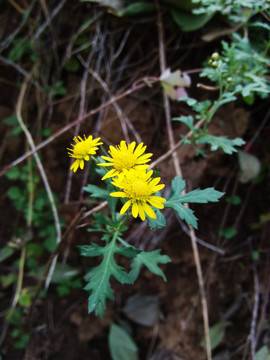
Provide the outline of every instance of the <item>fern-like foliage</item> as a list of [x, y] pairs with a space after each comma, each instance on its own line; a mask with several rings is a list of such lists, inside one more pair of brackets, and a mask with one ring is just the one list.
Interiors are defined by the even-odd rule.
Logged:
[[191, 209], [184, 206], [184, 203], [198, 203], [217, 202], [225, 193], [218, 191], [213, 188], [200, 189], [196, 189], [186, 194], [182, 195], [181, 194], [185, 188], [186, 184], [185, 181], [178, 176], [173, 179], [171, 186], [171, 193], [166, 202], [165, 207], [174, 209], [177, 213], [180, 218], [190, 225], [197, 229], [198, 225], [196, 217]]
[[[114, 293], [110, 283], [111, 278], [113, 277], [122, 284], [132, 284], [136, 280], [143, 265], [149, 269], [153, 273], [160, 276], [166, 281], [166, 278], [163, 272], [159, 267], [159, 264], [165, 264], [171, 261], [167, 255], [161, 255], [159, 250], [155, 250], [151, 252], [145, 252], [127, 244], [120, 236], [121, 232], [116, 230], [114, 233], [103, 235], [103, 239], [106, 239], [106, 246], [100, 246], [95, 244], [80, 246], [79, 248], [82, 256], [91, 257], [103, 257], [99, 265], [90, 269], [90, 271], [84, 276], [87, 283], [84, 289], [90, 293], [88, 301], [88, 312], [90, 313], [94, 311], [97, 316], [103, 317], [106, 309], [106, 299], [113, 300], [114, 298]], [[116, 263], [116, 256], [122, 256], [129, 259], [132, 259], [131, 269], [129, 273], [121, 266]]]

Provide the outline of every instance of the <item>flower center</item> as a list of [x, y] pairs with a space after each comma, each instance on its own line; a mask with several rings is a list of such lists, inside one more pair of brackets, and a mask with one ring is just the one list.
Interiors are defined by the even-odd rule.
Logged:
[[149, 189], [148, 185], [145, 181], [139, 180], [138, 180], [132, 183], [132, 192], [133, 197], [137, 198], [138, 199], [142, 198], [151, 194], [149, 194]]
[[124, 170], [122, 169], [129, 169], [133, 167], [136, 163], [136, 157], [133, 153], [121, 151], [117, 156], [118, 157], [114, 158], [114, 165], [115, 169], [121, 172]]
[[81, 142], [78, 142], [74, 147], [73, 152], [75, 156], [75, 157], [80, 158], [80, 157], [83, 158], [87, 153], [87, 149], [85, 141]]

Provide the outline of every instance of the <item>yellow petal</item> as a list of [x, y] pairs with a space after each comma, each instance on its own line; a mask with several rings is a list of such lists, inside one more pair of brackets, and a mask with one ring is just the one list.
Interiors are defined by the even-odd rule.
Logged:
[[153, 210], [148, 204], [144, 203], [143, 204], [143, 208], [146, 213], [150, 218], [155, 219], [156, 219], [156, 215]]
[[132, 208], [132, 216], [135, 218], [137, 218], [139, 212], [139, 208], [137, 203], [135, 203], [137, 202], [133, 203]]
[[145, 218], [145, 213], [142, 205], [140, 204], [138, 205], [139, 209], [139, 215], [142, 221], [144, 221], [146, 217]]
[[147, 201], [153, 206], [159, 209], [163, 209], [164, 207], [165, 206], [161, 203], [166, 201], [165, 199], [162, 200], [165, 200], [165, 201], [158, 200], [158, 199], [162, 199], [163, 198], [156, 197], [157, 199], [153, 199], [153, 197], [149, 197]]
[[125, 213], [128, 209], [131, 203], [131, 200], [128, 200], [123, 206], [120, 211], [120, 213], [121, 215]]
[[142, 144], [144, 143], [140, 143], [137, 147], [135, 151], [134, 150], [134, 155], [137, 157], [141, 156], [144, 152], [146, 148], [147, 147]]
[[102, 180], [105, 180], [106, 179], [117, 175], [117, 171], [114, 169], [111, 170], [106, 173], [108, 174], [105, 174], [102, 178]]
[[71, 165], [70, 170], [73, 170], [74, 172], [74, 174], [77, 170], [79, 166], [80, 160], [75, 160], [75, 162]]
[[126, 193], [122, 192], [113, 192], [109, 194], [111, 195], [109, 196], [115, 197], [119, 197], [126, 198], [127, 197]]
[[136, 145], [136, 142], [134, 141], [128, 145], [128, 149], [133, 153], [134, 149]]

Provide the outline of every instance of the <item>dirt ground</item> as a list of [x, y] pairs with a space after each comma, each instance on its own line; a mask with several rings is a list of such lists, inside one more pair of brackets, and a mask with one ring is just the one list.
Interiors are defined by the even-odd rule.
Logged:
[[[190, 237], [185, 224], [167, 209], [164, 213], [169, 225], [164, 229], [151, 231], [139, 220], [130, 221], [127, 236], [130, 243], [145, 250], [160, 249], [172, 259], [171, 263], [162, 266], [168, 282], [144, 269], [133, 286], [112, 282], [116, 297], [115, 301], [108, 301], [106, 315], [102, 320], [87, 312], [87, 293], [81, 289], [72, 289], [66, 296], [59, 296], [55, 284], [51, 285], [46, 296], [38, 299], [33, 314], [33, 326], [30, 332], [30, 339], [23, 350], [14, 348], [13, 325], [7, 326], [5, 315], [14, 295], [14, 286], [0, 288], [2, 332], [5, 336], [0, 347], [3, 359], [94, 360], [109, 359], [108, 334], [112, 322], [127, 324], [138, 347], [140, 359], [163, 360], [204, 360], [207, 356], [202, 345], [203, 333], [203, 319], [198, 281]], [[65, 5], [41, 37], [45, 45], [40, 51], [35, 70], [27, 54], [20, 59], [18, 69], [0, 60], [0, 128], [3, 135], [0, 153], [2, 170], [29, 150], [25, 135], [13, 137], [10, 128], [3, 120], [14, 114], [24, 76], [20, 69], [34, 73], [34, 77], [43, 87], [61, 80], [66, 90], [65, 94], [51, 97], [31, 84], [25, 96], [23, 114], [36, 144], [41, 143], [40, 129], [47, 128], [55, 134], [73, 121], [133, 86], [136, 81], [146, 76], [159, 76], [159, 44], [155, 13], [137, 19], [116, 18], [96, 6], [85, 3], [75, 4]], [[255, 325], [257, 349], [268, 343], [270, 338], [269, 305], [270, 284], [269, 279], [269, 177], [270, 129], [268, 121], [248, 151], [260, 158], [263, 173], [257, 182], [240, 183], [237, 154], [225, 155], [219, 151], [200, 158], [189, 145], [178, 149], [177, 154], [188, 189], [212, 187], [226, 193], [219, 203], [192, 205], [200, 224], [196, 233], [206, 290], [210, 326], [220, 323], [224, 324], [224, 336], [212, 353], [215, 360], [250, 359], [250, 335]], [[81, 172], [70, 178], [67, 150], [75, 133], [100, 135], [106, 147], [120, 142], [125, 136], [126, 118], [129, 123], [127, 133], [130, 141], [139, 136], [156, 159], [170, 148], [164, 112], [162, 90], [158, 84], [137, 91], [116, 102], [117, 106], [108, 106], [66, 131], [39, 151], [50, 186], [59, 199], [59, 213], [67, 228], [81, 207], [84, 213], [89, 210], [87, 194], [81, 192], [81, 188], [88, 180], [85, 172]], [[201, 68], [203, 61], [218, 47], [219, 41], [208, 43], [201, 41], [200, 31], [185, 34], [165, 17], [166, 59], [169, 68], [189, 71]], [[256, 100], [251, 107], [239, 100], [231, 104], [225, 105], [213, 120], [210, 133], [226, 135], [230, 138], [243, 137], [247, 143], [252, 139], [269, 108], [269, 100]], [[69, 234], [59, 255], [58, 263], [67, 263], [78, 270], [78, 276], [82, 279], [91, 262], [79, 256], [77, 246], [99, 240], [97, 235], [88, 233], [87, 229], [93, 221], [93, 217], [85, 217]], [[14, 236], [16, 230], [25, 223], [20, 212], [16, 211], [7, 195], [11, 180], [1, 176], [1, 206], [0, 244], [3, 248]], [[129, 318], [124, 310], [128, 299], [136, 294], [152, 296], [147, 313], [156, 312], [156, 321], [149, 326], [145, 326]], [[2, 42], [19, 26], [21, 15], [10, 3], [1, 2]], [[80, 52], [72, 42], [72, 37], [88, 17], [96, 17], [94, 26], [89, 27], [81, 41], [91, 40], [95, 46]], [[199, 99], [214, 98], [215, 94], [197, 88], [198, 72], [190, 73], [192, 86], [186, 89], [188, 95]], [[158, 164], [160, 175], [168, 190], [175, 173], [172, 158]], [[20, 33], [37, 35], [37, 30], [46, 17], [36, 9], [30, 15], [30, 25]], [[182, 103], [171, 101], [171, 117], [189, 114], [189, 109]], [[18, 260], [16, 254], [0, 264], [1, 275], [6, 275]], [[68, 51], [74, 51], [74, 57], [80, 65], [79, 70], [71, 71], [63, 65], [68, 59]], [[235, 227], [237, 234], [228, 240], [220, 234], [220, 227]], [[172, 124], [175, 141], [188, 130], [177, 122]], [[25, 273], [24, 286], [37, 286], [37, 281]], [[227, 199], [236, 195], [242, 199], [240, 204], [232, 205]], [[23, 328], [27, 329], [28, 307], [23, 310]], [[50, 255], [47, 251], [38, 261], [45, 265]], [[44, 241], [38, 237], [37, 229], [33, 229], [35, 241], [40, 245]], [[28, 1], [21, 1], [19, 6], [26, 7]], [[51, 10], [57, 5], [47, 3]], [[84, 61], [92, 72], [85, 70]]]

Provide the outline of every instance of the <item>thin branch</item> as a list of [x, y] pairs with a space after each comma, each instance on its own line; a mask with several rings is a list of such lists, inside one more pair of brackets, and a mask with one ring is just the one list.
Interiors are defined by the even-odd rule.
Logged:
[[29, 312], [29, 316], [30, 322], [31, 322], [33, 310], [36, 302], [38, 298], [40, 292], [44, 284], [49, 272], [52, 265], [53, 261], [58, 255], [64, 243], [64, 241], [67, 236], [70, 232], [76, 225], [81, 216], [82, 210], [80, 210], [80, 212], [75, 216], [63, 235], [61, 240], [51, 255], [44, 271], [40, 279], [32, 300]]
[[[253, 258], [252, 261], [253, 276], [254, 284], [254, 301], [250, 331], [251, 351], [251, 358], [252, 360], [256, 360], [256, 328], [258, 316], [259, 308], [259, 283], [257, 270], [256, 266], [255, 261]], [[251, 253], [251, 258], [252, 256], [252, 248], [251, 239], [250, 237], [249, 241]]]
[[[150, 164], [149, 169], [149, 170], [152, 169], [162, 162], [168, 159], [172, 154], [174, 152], [179, 148], [180, 148], [183, 143], [183, 139], [180, 139], [174, 146], [170, 148], [167, 152], [162, 155], [157, 159]], [[200, 127], [204, 124], [205, 120], [205, 118], [203, 118], [199, 120], [195, 126], [195, 128], [199, 128]], [[192, 131], [189, 131], [186, 136], [184, 137], [189, 138], [193, 135]], [[1, 172], [0, 175], [1, 177]]]
[[[121, 99], [149, 85], [148, 83], [144, 82], [133, 86], [127, 90], [111, 98], [111, 99], [97, 107], [98, 108], [93, 109], [81, 117], [68, 124], [59, 130], [40, 144], [35, 146], [35, 148], [28, 152], [23, 155], [4, 167], [0, 172], [0, 177], [4, 175], [10, 169], [24, 161], [30, 156], [34, 154], [39, 150], [46, 146], [60, 136], [88, 118], [97, 113], [108, 106]], [[152, 82], [158, 82], [158, 80], [152, 80]]]
[[[115, 102], [112, 104], [117, 114], [120, 121], [124, 136], [127, 141], [130, 141], [128, 132], [127, 127], [128, 126], [132, 132], [138, 143], [142, 141], [140, 136], [137, 132], [132, 124], [129, 120], [125, 115], [120, 107], [117, 102]], [[88, 67], [88, 71], [100, 84], [106, 93], [107, 95], [112, 96], [111, 92], [107, 85], [103, 80], [98, 74], [98, 73]], [[79, 59], [85, 68], [87, 66], [81, 56], [78, 56]]]
[[53, 18], [57, 15], [64, 5], [66, 1], [67, 0], [61, 0], [57, 5], [51, 12], [49, 17], [47, 17], [45, 22], [37, 29], [35, 34], [34, 35], [34, 40], [37, 40], [39, 37], [47, 27], [52, 22]]
[[[0, 53], [4, 50], [9, 47], [9, 46], [13, 40], [21, 30], [24, 26], [28, 20], [31, 12], [33, 8], [35, 3], [38, 0], [33, 0], [32, 2], [26, 10], [23, 9], [17, 4], [13, 1], [9, 0], [9, 1], [13, 7], [14, 6], [17, 10], [18, 11], [23, 13], [22, 20], [18, 26], [15, 29], [0, 45]], [[27, 16], [25, 16], [26, 12], [27, 10]]]
[[[24, 123], [21, 113], [25, 94], [29, 81], [32, 75], [30, 72], [25, 79], [20, 92], [16, 107], [16, 115], [19, 123], [21, 127], [24, 132], [31, 149], [33, 152], [34, 158], [36, 162], [42, 179], [44, 184], [51, 207], [54, 219], [56, 232], [57, 237], [56, 238], [57, 243], [59, 243], [61, 239], [61, 231], [58, 213], [49, 183], [42, 164], [38, 155], [36, 151], [36, 147], [31, 134]], [[45, 286], [48, 287], [49, 285], [49, 278]]]

